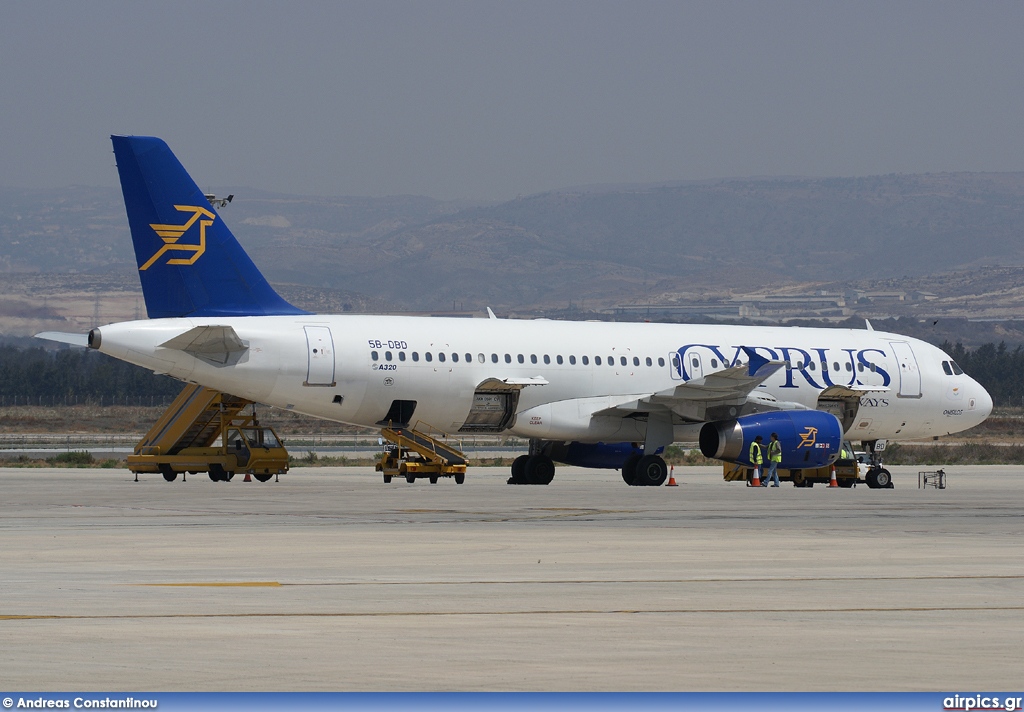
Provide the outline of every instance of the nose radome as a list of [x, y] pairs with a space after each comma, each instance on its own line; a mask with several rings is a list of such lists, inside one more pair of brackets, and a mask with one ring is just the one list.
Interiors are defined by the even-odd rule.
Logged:
[[976, 405], [975, 407], [979, 417], [979, 423], [991, 414], [993, 407], [993, 402], [991, 396], [984, 387], [978, 384], [976, 400]]

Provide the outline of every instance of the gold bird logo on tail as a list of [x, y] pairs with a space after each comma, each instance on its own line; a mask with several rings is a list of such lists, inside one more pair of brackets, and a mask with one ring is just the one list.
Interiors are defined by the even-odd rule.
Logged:
[[[174, 251], [192, 253], [190, 257], [180, 257], [168, 259], [166, 264], [173, 265], [193, 265], [205, 251], [206, 228], [214, 223], [216, 215], [203, 207], [174, 205], [176, 210], [186, 213], [192, 213], [192, 217], [183, 225], [153, 224], [149, 225], [164, 243], [160, 248], [139, 270], [144, 272], [165, 254]], [[198, 222], [199, 226], [198, 244], [178, 244], [178, 240]]]

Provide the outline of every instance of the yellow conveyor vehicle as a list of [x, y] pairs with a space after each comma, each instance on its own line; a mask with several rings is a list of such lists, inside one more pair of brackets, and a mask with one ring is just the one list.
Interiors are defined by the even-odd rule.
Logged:
[[467, 464], [467, 459], [463, 453], [441, 441], [416, 429], [396, 424], [383, 428], [381, 432], [383, 438], [389, 442], [375, 466], [376, 470], [383, 473], [384, 483], [390, 483], [393, 477], [403, 477], [411, 484], [418, 478], [426, 478], [434, 485], [440, 477], [453, 477], [457, 485], [464, 483]]
[[242, 411], [251, 401], [190, 383], [186, 386], [127, 458], [129, 470], [135, 473], [161, 473], [166, 481], [174, 481], [180, 473], [208, 472], [212, 481], [230, 481], [237, 472], [249, 473], [259, 481], [266, 482], [274, 476], [288, 471], [288, 454], [273, 428], [259, 425], [254, 412], [244, 416]]

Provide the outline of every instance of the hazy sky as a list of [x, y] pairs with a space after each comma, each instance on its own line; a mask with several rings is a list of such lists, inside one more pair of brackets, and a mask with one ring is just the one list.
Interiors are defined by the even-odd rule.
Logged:
[[442, 198], [504, 199], [570, 185], [764, 175], [852, 176], [895, 172], [1024, 171], [1024, 3], [1018, 2], [594, 2], [222, 2], [33, 2], [0, 4], [0, 184], [11, 186], [117, 185], [109, 133], [153, 134], [165, 138], [201, 186], [252, 187], [285, 192], [342, 195], [422, 194]]

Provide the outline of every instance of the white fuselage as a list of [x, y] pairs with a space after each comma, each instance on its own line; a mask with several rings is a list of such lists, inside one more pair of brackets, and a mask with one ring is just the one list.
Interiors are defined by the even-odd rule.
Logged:
[[[861, 396], [859, 412], [845, 434], [852, 440], [923, 438], [962, 431], [983, 421], [993, 406], [988, 392], [968, 375], [947, 374], [949, 357], [936, 347], [907, 337], [877, 331], [783, 327], [689, 325], [381, 316], [311, 315], [295, 316], [159, 319], [112, 324], [101, 328], [100, 351], [140, 366], [259, 402], [331, 420], [371, 427], [383, 421], [396, 400], [416, 402], [413, 421], [452, 434], [465, 425], [481, 383], [516, 384], [518, 401], [507, 431], [526, 437], [581, 442], [643, 441], [645, 426], [641, 419], [593, 414], [605, 409], [664, 391], [745, 360], [743, 346], [768, 359], [790, 362], [757, 389], [781, 401], [815, 409], [824, 387], [853, 384], [878, 388]], [[217, 363], [162, 344], [196, 326], [230, 326], [248, 347], [226, 363]], [[692, 441], [696, 435], [695, 425], [676, 424], [675, 440]]]

